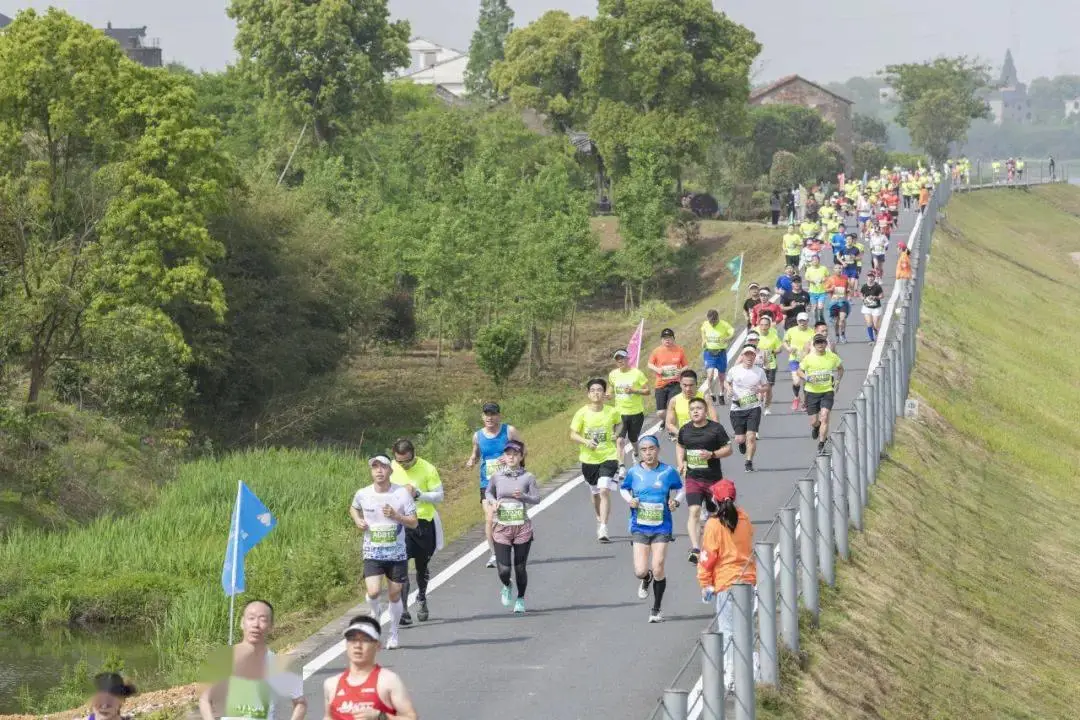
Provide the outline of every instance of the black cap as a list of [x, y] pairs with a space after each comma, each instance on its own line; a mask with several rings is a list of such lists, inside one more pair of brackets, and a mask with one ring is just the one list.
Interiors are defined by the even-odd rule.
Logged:
[[525, 452], [525, 447], [524, 443], [518, 440], [509, 440], [506, 444], [504, 450], [513, 450], [517, 452], [523, 456]]
[[497, 414], [501, 413], [500, 406], [496, 403], [490, 402], [482, 405], [482, 412], [486, 414]]
[[665, 328], [661, 331], [660, 336], [662, 338], [668, 338], [666, 337], [674, 338], [676, 333], [670, 328]]
[[136, 690], [134, 686], [125, 682], [123, 678], [120, 674], [112, 672], [97, 674], [94, 679], [94, 684], [96, 692], [108, 694], [120, 698], [125, 698], [135, 694]]
[[828, 337], [824, 335], [814, 335], [813, 344], [825, 343], [826, 345], [828, 342]]

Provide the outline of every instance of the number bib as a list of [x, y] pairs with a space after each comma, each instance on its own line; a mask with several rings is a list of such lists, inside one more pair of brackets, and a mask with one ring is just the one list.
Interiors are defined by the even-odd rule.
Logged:
[[486, 477], [489, 481], [498, 473], [506, 468], [501, 456], [497, 458], [485, 460], [485, 473]]
[[397, 544], [398, 524], [381, 524], [369, 526], [369, 539], [371, 544], [377, 547], [388, 547]]
[[616, 385], [614, 391], [615, 397], [619, 400], [625, 400], [630, 399], [633, 386], [631, 385]]
[[712, 451], [699, 449], [688, 449], [686, 452], [687, 467], [693, 469], [704, 469], [709, 467], [709, 457]]
[[759, 405], [761, 401], [757, 393], [751, 393], [737, 398], [736, 405], [741, 409], [750, 409]]
[[661, 377], [664, 379], [669, 379], [677, 377], [677, 366], [669, 365], [661, 366]]
[[643, 526], [649, 526], [654, 527], [663, 524], [664, 516], [664, 503], [649, 503], [643, 502], [638, 505], [636, 516], [636, 524]]
[[829, 383], [831, 382], [833, 375], [832, 371], [826, 370], [819, 371], [814, 371], [808, 374], [808, 382], [817, 385]]
[[523, 525], [526, 519], [526, 514], [524, 505], [522, 502], [514, 500], [501, 500], [497, 510], [497, 520], [500, 524], [510, 526], [519, 526]]
[[599, 444], [602, 444], [606, 442], [608, 438], [608, 433], [606, 429], [602, 428], [592, 428], [586, 429], [585, 436], [586, 438]]

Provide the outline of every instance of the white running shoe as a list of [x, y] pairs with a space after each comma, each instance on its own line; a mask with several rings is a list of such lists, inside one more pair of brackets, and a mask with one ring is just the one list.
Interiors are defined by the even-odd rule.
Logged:
[[486, 568], [495, 568], [497, 563], [495, 554], [493, 552], [489, 558], [486, 564]]
[[597, 539], [601, 542], [605, 543], [610, 542], [608, 531], [606, 524], [599, 524], [597, 531]]
[[766, 407], [763, 414], [766, 415], [766, 416], [771, 414], [771, 405], [770, 407]]
[[637, 592], [637, 597], [640, 599], [647, 599], [649, 594], [650, 578], [646, 577], [641, 580]]
[[648, 621], [650, 623], [660, 623], [664, 621], [664, 617], [662, 611], [651, 611]]
[[398, 635], [395, 633], [390, 635], [385, 644], [385, 649], [389, 650], [398, 649], [400, 645]]

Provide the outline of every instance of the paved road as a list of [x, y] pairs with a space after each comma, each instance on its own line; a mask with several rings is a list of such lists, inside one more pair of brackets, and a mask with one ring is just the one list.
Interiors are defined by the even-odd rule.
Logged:
[[[432, 621], [401, 630], [401, 650], [381, 653], [379, 661], [403, 675], [422, 717], [443, 720], [515, 720], [622, 718], [646, 717], [711, 617], [707, 607], [701, 604], [692, 567], [686, 562], [685, 510], [676, 512], [676, 530], [683, 529], [670, 552], [664, 624], [646, 624], [651, 600], [638, 600], [632, 569], [625, 502], [613, 497], [611, 545], [598, 544], [587, 486], [579, 484], [535, 518], [536, 536], [529, 565], [528, 614], [517, 617], [501, 606], [498, 595], [500, 584], [493, 569], [485, 569], [486, 552], [429, 595]], [[789, 376], [781, 371], [775, 390], [774, 412], [764, 421], [755, 474], [745, 474], [738, 453], [725, 462], [725, 471], [737, 484], [740, 502], [763, 531], [813, 462], [816, 444], [810, 437], [806, 413], [792, 414]], [[872, 347], [867, 341], [858, 302], [846, 332], [850, 343], [838, 346], [849, 377], [842, 385], [835, 409], [849, 410], [870, 362]], [[323, 717], [322, 680], [344, 669], [344, 657], [337, 656], [305, 680], [310, 717]], [[886, 298], [891, 291], [897, 240], [904, 239], [914, 222], [914, 213], [903, 213], [900, 234], [895, 233], [886, 268]], [[459, 543], [443, 552], [444, 563], [466, 545]], [[664, 439], [663, 461], [674, 462], [674, 452]], [[726, 411], [721, 419], [730, 433]], [[339, 638], [328, 638], [323, 650]]]

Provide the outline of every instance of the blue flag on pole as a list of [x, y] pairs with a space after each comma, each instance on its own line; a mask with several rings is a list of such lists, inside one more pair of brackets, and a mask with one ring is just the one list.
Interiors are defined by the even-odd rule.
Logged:
[[734, 292], [738, 292], [741, 284], [743, 260], [743, 255], [741, 254], [727, 263], [726, 267], [732, 274], [736, 276], [736, 280], [730, 289]]
[[222, 585], [226, 595], [231, 597], [245, 590], [244, 565], [244, 555], [263, 539], [276, 525], [276, 520], [269, 510], [262, 502], [244, 483], [240, 481], [233, 511], [222, 574]]

